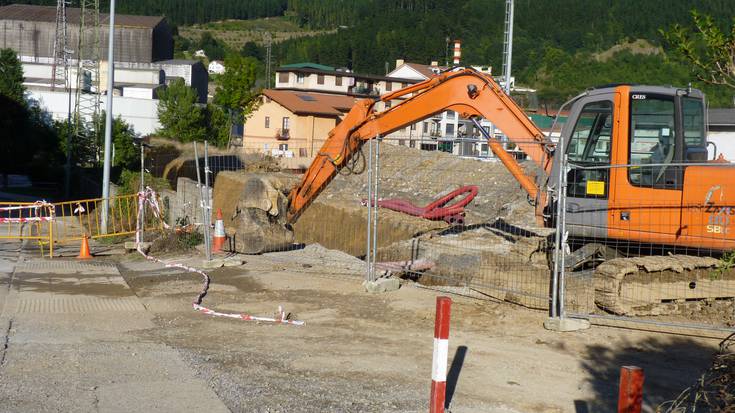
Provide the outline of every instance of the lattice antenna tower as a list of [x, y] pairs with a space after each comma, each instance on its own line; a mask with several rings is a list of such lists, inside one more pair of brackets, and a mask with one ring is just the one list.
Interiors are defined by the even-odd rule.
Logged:
[[70, 86], [68, 80], [69, 51], [67, 44], [67, 27], [66, 0], [57, 0], [56, 22], [53, 55], [52, 72], [52, 78], [51, 87], [52, 91], [56, 90], [57, 85], [63, 84], [65, 90], [69, 90]]
[[[100, 101], [100, 33], [99, 0], [80, 0], [79, 31], [79, 41], [77, 49], [77, 83], [76, 87], [74, 121], [75, 119], [75, 137], [82, 141], [89, 139], [84, 128], [85, 124], [89, 124], [89, 131], [94, 137], [99, 137], [101, 131], [99, 121]], [[99, 161], [99, 148], [96, 149], [97, 159]], [[95, 141], [94, 146], [99, 146]]]

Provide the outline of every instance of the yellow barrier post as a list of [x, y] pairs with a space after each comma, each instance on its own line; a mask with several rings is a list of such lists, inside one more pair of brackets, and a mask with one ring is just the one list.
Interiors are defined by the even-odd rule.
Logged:
[[54, 219], [50, 219], [52, 220], [49, 220], [49, 256], [52, 260], [54, 257], [54, 246], [53, 231]]

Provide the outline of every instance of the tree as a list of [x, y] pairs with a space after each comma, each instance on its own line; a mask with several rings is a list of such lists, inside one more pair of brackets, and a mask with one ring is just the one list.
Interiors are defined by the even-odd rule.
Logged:
[[16, 55], [15, 51], [9, 48], [0, 49], [0, 94], [6, 96], [23, 105], [25, 105], [24, 95], [25, 89], [23, 85], [23, 70], [21, 64]]
[[230, 115], [230, 111], [218, 105], [208, 104], [206, 110], [208, 133], [209, 141], [219, 147], [226, 147], [229, 141], [230, 135], [230, 129], [232, 124], [235, 120]]
[[158, 118], [162, 126], [158, 131], [159, 135], [178, 140], [182, 142], [187, 142], [204, 139], [206, 131], [204, 125], [204, 115], [202, 109], [196, 105], [197, 95], [195, 90], [187, 86], [182, 79], [176, 79], [164, 90], [159, 93]]
[[226, 51], [226, 47], [222, 43], [212, 36], [210, 32], [206, 31], [202, 33], [198, 46], [204, 51], [207, 57], [211, 60], [220, 60], [224, 58]]
[[694, 32], [677, 24], [673, 25], [669, 31], [659, 31], [674, 49], [674, 53], [687, 61], [693, 66], [696, 76], [701, 81], [715, 85], [723, 85], [735, 89], [735, 19], [733, 19], [732, 24], [728, 32], [723, 31], [714, 21], [711, 16], [701, 14], [696, 10], [692, 10], [691, 15], [696, 28]]
[[263, 60], [263, 51], [256, 43], [252, 41], [247, 41], [243, 46], [240, 51], [240, 55], [244, 57], [251, 57], [261, 61]]
[[140, 154], [139, 149], [135, 146], [133, 142], [136, 135], [134, 128], [119, 116], [113, 119], [112, 137], [112, 141], [115, 148], [115, 155], [113, 160], [113, 164], [128, 169], [135, 169], [140, 161]]
[[248, 113], [253, 103], [254, 98], [256, 94], [254, 87], [257, 75], [258, 63], [255, 59], [243, 57], [238, 55], [231, 55], [225, 61], [225, 73], [220, 76], [217, 81], [218, 85], [215, 92], [214, 103], [225, 107], [225, 108]]

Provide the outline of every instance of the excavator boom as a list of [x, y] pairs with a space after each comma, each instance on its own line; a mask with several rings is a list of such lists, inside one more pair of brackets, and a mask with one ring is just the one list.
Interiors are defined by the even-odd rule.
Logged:
[[[442, 111], [453, 110], [464, 118], [481, 117], [488, 119], [548, 175], [552, 167], [551, 156], [554, 144], [543, 134], [510, 97], [506, 95], [492, 78], [472, 69], [463, 69], [456, 71], [446, 72], [434, 78], [382, 96], [379, 100], [385, 102], [409, 96], [400, 103], [382, 112], [375, 113], [376, 100], [366, 99], [358, 101], [341, 123], [334, 128], [300, 182], [289, 194], [288, 222], [292, 223], [331, 181], [339, 170], [349, 165], [351, 160], [357, 155], [365, 142], [380, 135], [386, 135]], [[507, 152], [499, 141], [491, 138], [488, 143], [490, 148], [537, 204], [544, 204], [543, 195], [534, 179], [526, 174], [513, 156]]]

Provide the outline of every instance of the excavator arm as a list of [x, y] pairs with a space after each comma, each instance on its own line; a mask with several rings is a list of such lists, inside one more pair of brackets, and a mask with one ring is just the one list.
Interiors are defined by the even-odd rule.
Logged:
[[[339, 170], [350, 164], [365, 142], [379, 135], [386, 135], [442, 111], [453, 110], [463, 118], [480, 117], [488, 119], [537, 164], [548, 175], [551, 170], [551, 156], [554, 144], [543, 134], [510, 97], [506, 95], [492, 78], [472, 69], [463, 69], [458, 71], [446, 72], [436, 77], [380, 97], [379, 101], [386, 102], [413, 94], [398, 104], [377, 114], [374, 109], [377, 100], [367, 99], [358, 101], [346, 116], [331, 132], [298, 185], [292, 189], [289, 195], [289, 208], [286, 221], [293, 223], [308, 206], [331, 181]], [[488, 144], [493, 153], [498, 157], [537, 205], [543, 205], [545, 200], [535, 180], [526, 174], [513, 156], [504, 149], [503, 144], [494, 139], [489, 139]]]

